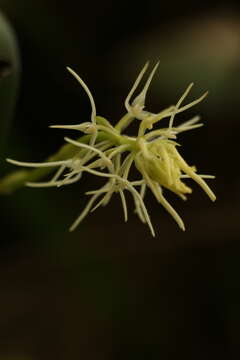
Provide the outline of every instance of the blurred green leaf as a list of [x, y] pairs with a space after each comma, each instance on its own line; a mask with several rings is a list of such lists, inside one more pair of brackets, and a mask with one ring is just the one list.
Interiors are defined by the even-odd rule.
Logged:
[[19, 54], [17, 42], [14, 31], [8, 21], [2, 13], [0, 13], [0, 150], [2, 151], [3, 147], [6, 142], [7, 132], [9, 128], [11, 120], [13, 116], [15, 108], [16, 102], [19, 83], [20, 62], [19, 58]]

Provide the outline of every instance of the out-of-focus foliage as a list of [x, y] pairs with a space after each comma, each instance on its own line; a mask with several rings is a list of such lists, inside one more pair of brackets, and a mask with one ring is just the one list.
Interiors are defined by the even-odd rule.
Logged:
[[14, 31], [9, 23], [5, 17], [0, 12], [0, 105], [0, 151], [3, 152], [3, 145], [5, 145], [7, 141], [8, 132], [12, 119], [15, 109], [16, 100], [19, 82], [19, 69], [20, 71], [19, 57], [17, 41], [15, 36]]

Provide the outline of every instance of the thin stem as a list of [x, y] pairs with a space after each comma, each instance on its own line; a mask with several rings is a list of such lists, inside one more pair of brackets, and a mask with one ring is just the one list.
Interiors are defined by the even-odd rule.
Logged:
[[132, 122], [135, 119], [133, 115], [129, 113], [126, 113], [119, 121], [115, 126], [115, 129], [120, 133], [124, 131]]
[[[33, 182], [38, 181], [50, 174], [54, 171], [55, 167], [39, 167], [33, 170], [21, 170], [13, 172], [7, 175], [1, 179], [0, 184], [0, 194], [10, 194], [20, 188], [24, 186], [26, 182]], [[79, 152], [73, 144], [64, 144], [59, 151], [47, 158], [46, 162], [54, 162], [61, 161], [72, 158], [78, 154]], [[101, 132], [99, 132], [97, 136], [97, 141], [100, 142], [106, 140], [113, 141], [112, 137], [108, 134]], [[91, 136], [89, 135], [85, 135], [80, 137], [77, 141], [83, 144], [89, 143]]]

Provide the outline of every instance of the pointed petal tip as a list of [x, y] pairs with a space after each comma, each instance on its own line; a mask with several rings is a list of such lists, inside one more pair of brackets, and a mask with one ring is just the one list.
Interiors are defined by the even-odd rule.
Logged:
[[76, 72], [71, 68], [67, 66], [66, 69], [76, 78], [78, 76]]
[[6, 162], [7, 162], [14, 165], [20, 165], [20, 162], [16, 160], [10, 158], [6, 158]]
[[52, 128], [60, 128], [62, 126], [60, 125], [50, 125], [47, 127]]

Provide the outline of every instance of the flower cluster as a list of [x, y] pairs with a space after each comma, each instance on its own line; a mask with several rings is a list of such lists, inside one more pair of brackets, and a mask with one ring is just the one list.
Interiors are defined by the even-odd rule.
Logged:
[[[200, 102], [206, 97], [207, 93], [186, 105], [181, 105], [194, 84], [190, 84], [176, 104], [169, 107], [158, 113], [151, 113], [145, 109], [145, 100], [148, 89], [158, 66], [158, 62], [150, 74], [142, 90], [135, 98], [131, 100], [150, 64], [146, 63], [133, 85], [125, 101], [126, 113], [114, 127], [104, 118], [96, 115], [96, 108], [92, 94], [85, 83], [72, 69], [68, 68], [71, 74], [77, 79], [88, 95], [92, 107], [91, 121], [75, 125], [54, 125], [53, 128], [71, 129], [83, 132], [85, 135], [76, 141], [65, 136], [65, 141], [75, 149], [74, 155], [66, 159], [41, 163], [20, 162], [10, 159], [6, 159], [13, 164], [26, 167], [43, 167], [58, 168], [53, 177], [48, 182], [27, 182], [26, 186], [37, 187], [49, 187], [54, 186], [58, 187], [71, 184], [78, 181], [82, 176], [86, 172], [106, 179], [106, 183], [98, 189], [86, 192], [91, 197], [85, 208], [71, 226], [70, 231], [75, 229], [88, 213], [108, 203], [114, 193], [119, 193], [122, 204], [125, 222], [128, 218], [128, 209], [125, 194], [126, 189], [130, 192], [133, 198], [136, 212], [142, 222], [148, 225], [153, 236], [155, 235], [152, 223], [144, 202], [145, 193], [147, 188], [151, 190], [157, 201], [170, 213], [181, 229], [186, 230], [181, 218], [163, 195], [163, 189], [165, 188], [173, 192], [185, 201], [187, 194], [191, 193], [191, 189], [182, 181], [186, 178], [191, 178], [200, 185], [213, 202], [216, 197], [204, 180], [204, 178], [214, 178], [214, 176], [197, 174], [195, 167], [188, 165], [177, 150], [179, 144], [175, 141], [179, 133], [198, 128], [204, 124], [197, 122], [201, 119], [197, 116], [177, 126], [174, 125], [175, 116]], [[138, 134], [134, 138], [123, 133], [135, 119], [139, 122]], [[165, 118], [170, 118], [167, 128], [152, 128]], [[140, 177], [132, 180], [132, 168], [135, 165]]]

